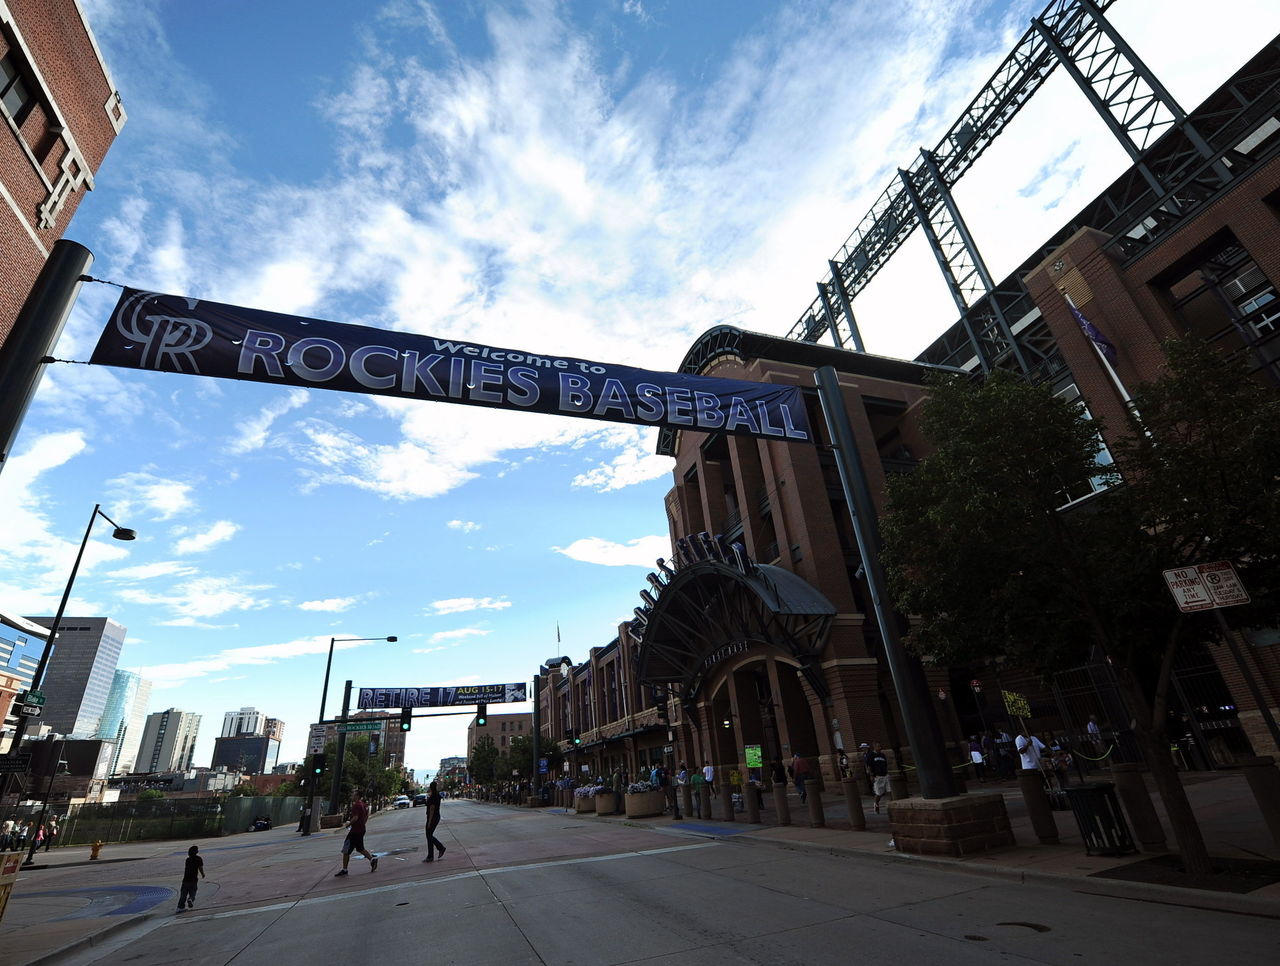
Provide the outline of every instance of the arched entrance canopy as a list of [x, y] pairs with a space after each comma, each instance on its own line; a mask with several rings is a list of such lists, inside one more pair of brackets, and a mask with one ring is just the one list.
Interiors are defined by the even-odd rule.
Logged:
[[649, 575], [658, 596], [642, 593], [649, 605], [633, 627], [643, 632], [637, 655], [637, 677], [642, 685], [664, 685], [677, 691], [685, 705], [696, 700], [708, 674], [722, 661], [746, 650], [753, 641], [771, 644], [796, 660], [810, 686], [825, 704], [829, 693], [817, 662], [836, 609], [817, 589], [796, 574], [776, 566], [756, 564], [730, 557], [725, 561], [711, 559], [694, 562], [667, 573], [667, 580]]

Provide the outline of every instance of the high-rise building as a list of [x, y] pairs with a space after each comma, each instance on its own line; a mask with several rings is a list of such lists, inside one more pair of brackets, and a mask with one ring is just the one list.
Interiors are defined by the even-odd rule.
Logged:
[[282, 741], [284, 734], [284, 721], [274, 718], [266, 718], [263, 732], [266, 737], [271, 738], [277, 741]]
[[141, 743], [133, 773], [149, 773], [179, 771], [191, 768], [194, 749], [202, 716], [171, 708], [147, 716]]
[[30, 686], [44, 646], [47, 630], [21, 617], [0, 613], [0, 710], [3, 714], [0, 723], [3, 727], [3, 738], [0, 742], [0, 753], [7, 750], [9, 738], [13, 733], [19, 709], [15, 706], [13, 700], [16, 695]]
[[225, 713], [221, 733], [221, 738], [234, 737], [241, 735], [252, 736], [263, 736], [266, 717], [254, 707], [243, 707], [238, 711], [230, 711]]
[[[90, 738], [98, 732], [99, 722], [108, 698], [127, 629], [109, 618], [63, 616], [41, 686], [45, 699], [41, 722], [56, 733], [66, 734], [74, 738]], [[52, 627], [53, 617], [32, 617], [27, 619], [46, 628]]]
[[97, 738], [115, 742], [115, 751], [111, 759], [110, 774], [126, 773], [133, 767], [141, 740], [146, 708], [150, 695], [151, 683], [135, 672], [117, 669], [98, 727]]
[[[9, 361], [5, 352], [37, 327], [30, 325], [11, 340], [20, 311], [51, 252], [85, 193], [93, 187], [95, 174], [126, 118], [118, 92], [78, 0], [5, 0], [0, 3], [0, 253], [0, 371]], [[0, 464], [7, 458], [11, 433], [0, 436]]]

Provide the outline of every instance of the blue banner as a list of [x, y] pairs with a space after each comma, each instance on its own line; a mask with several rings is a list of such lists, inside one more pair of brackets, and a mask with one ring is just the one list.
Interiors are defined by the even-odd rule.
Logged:
[[89, 361], [96, 364], [530, 411], [703, 432], [720, 432], [789, 441], [811, 441], [810, 431], [800, 387], [652, 371], [295, 316], [213, 302], [125, 288]]

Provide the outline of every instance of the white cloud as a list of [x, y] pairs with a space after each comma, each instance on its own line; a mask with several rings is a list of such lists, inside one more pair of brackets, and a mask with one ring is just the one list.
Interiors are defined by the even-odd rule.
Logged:
[[473, 532], [481, 528], [481, 524], [470, 521], [455, 519], [447, 522], [446, 526], [452, 529], [459, 530], [465, 533]]
[[207, 576], [193, 579], [176, 585], [167, 593], [158, 593], [138, 588], [123, 588], [118, 593], [119, 598], [133, 603], [166, 607], [176, 614], [178, 618], [196, 620], [218, 616], [228, 612], [259, 610], [269, 605], [270, 601], [256, 595], [260, 591], [270, 588], [266, 585], [241, 585], [236, 578]]
[[240, 525], [224, 520], [215, 523], [203, 532], [183, 537], [175, 544], [174, 552], [181, 555], [204, 552], [219, 544], [231, 539], [240, 529]]
[[431, 635], [429, 639], [430, 643], [453, 642], [452, 646], [459, 644], [464, 640], [472, 637], [485, 636], [491, 633], [488, 629], [477, 628], [461, 628], [452, 630], [437, 632]]
[[228, 453], [239, 455], [259, 449], [266, 445], [270, 429], [276, 420], [289, 412], [305, 405], [309, 397], [308, 390], [298, 388], [288, 390], [278, 399], [264, 406], [258, 413], [238, 426], [238, 434], [228, 445]]
[[156, 562], [110, 571], [106, 576], [112, 579], [133, 581], [146, 580], [167, 576], [180, 577], [190, 576], [197, 573], [197, 569], [185, 563], [174, 561], [156, 561]]
[[615, 442], [622, 449], [613, 459], [575, 477], [572, 481], [572, 486], [590, 488], [605, 492], [663, 477], [671, 473], [675, 464], [673, 459], [654, 453], [657, 435], [656, 430], [618, 426], [612, 435]]
[[360, 599], [357, 597], [347, 597], [343, 598], [331, 598], [319, 600], [306, 601], [297, 605], [299, 609], [306, 611], [331, 612], [342, 612], [350, 609]]
[[192, 485], [183, 481], [160, 478], [149, 471], [140, 471], [122, 475], [111, 482], [115, 506], [112, 515], [118, 515], [122, 521], [143, 509], [159, 520], [165, 520], [184, 513], [193, 508]]
[[622, 544], [597, 537], [582, 538], [565, 547], [552, 547], [556, 551], [578, 561], [607, 566], [633, 566], [653, 568], [658, 557], [669, 557], [671, 550], [669, 537], [656, 535], [638, 538]]
[[434, 601], [430, 603], [429, 616], [436, 616], [482, 610], [501, 610], [509, 608], [512, 604], [504, 597], [496, 598], [486, 597], [482, 598], [466, 597], [461, 597]]
[[[193, 680], [241, 666], [256, 666], [272, 664], [300, 656], [328, 653], [329, 638], [313, 638], [279, 643], [226, 649], [204, 656], [185, 661], [141, 667], [132, 669], [153, 681], [158, 688], [176, 687]], [[337, 641], [337, 649], [348, 649], [378, 642], [351, 642]]]

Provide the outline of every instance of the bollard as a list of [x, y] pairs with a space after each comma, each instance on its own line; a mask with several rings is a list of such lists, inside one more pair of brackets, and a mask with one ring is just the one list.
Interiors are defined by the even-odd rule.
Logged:
[[783, 826], [787, 826], [791, 825], [791, 819], [787, 794], [787, 785], [780, 783], [775, 783], [772, 788], [774, 799], [775, 807], [778, 817], [778, 825]]
[[1115, 783], [1117, 793], [1133, 827], [1134, 836], [1144, 851], [1167, 851], [1166, 837], [1142, 773], [1142, 766], [1136, 763], [1118, 762], [1111, 765], [1111, 776]]
[[1059, 844], [1059, 834], [1044, 784], [1043, 773], [1038, 769], [1018, 769], [1017, 776], [1019, 785], [1033, 829], [1041, 844]]
[[841, 783], [846, 802], [851, 830], [862, 831], [866, 829], [866, 819], [858, 783], [855, 778], [846, 778]]
[[712, 816], [711, 803], [711, 797], [712, 793], [710, 784], [704, 784], [701, 786], [699, 808], [699, 816], [704, 820], [710, 820]]
[[890, 795], [889, 795], [890, 801], [900, 800], [908, 797], [908, 780], [905, 771], [899, 770], [889, 774]]
[[760, 824], [760, 798], [758, 792], [758, 785], [754, 782], [749, 782], [744, 788], [744, 795], [746, 806], [746, 811], [747, 821], [752, 824]]
[[811, 827], [820, 828], [825, 826], [825, 818], [821, 794], [821, 783], [817, 781], [805, 782], [807, 804]]
[[731, 786], [727, 785], [722, 785], [720, 796], [723, 815], [722, 820], [728, 822], [735, 822], [733, 803], [732, 798], [733, 794]]
[[681, 807], [683, 815], [687, 818], [695, 818], [696, 814], [693, 807], [693, 802], [692, 789], [690, 785], [686, 784], [680, 787]]
[[1280, 846], [1280, 769], [1275, 768], [1274, 759], [1270, 756], [1255, 757], [1238, 759], [1237, 763], [1241, 768], [1258, 805], [1275, 844]]

